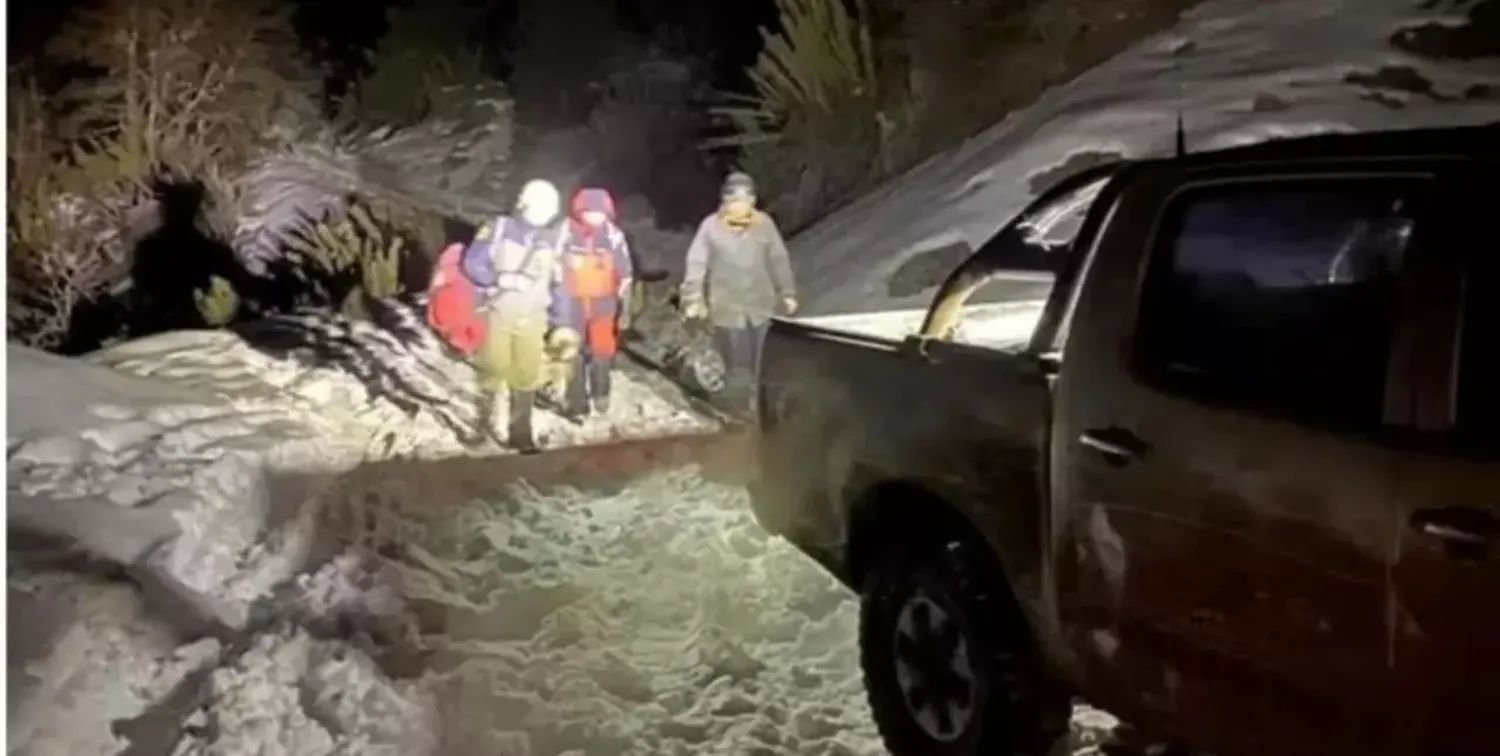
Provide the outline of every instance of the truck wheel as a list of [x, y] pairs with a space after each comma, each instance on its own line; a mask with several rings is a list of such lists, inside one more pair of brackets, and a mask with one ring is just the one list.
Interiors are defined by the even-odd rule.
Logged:
[[1044, 755], [1066, 731], [1070, 705], [1048, 682], [1039, 651], [1009, 597], [1002, 575], [983, 566], [981, 549], [955, 542], [890, 556], [871, 568], [863, 583], [861, 614], [861, 660], [867, 693], [877, 726], [892, 756], [968, 756], [980, 754]]

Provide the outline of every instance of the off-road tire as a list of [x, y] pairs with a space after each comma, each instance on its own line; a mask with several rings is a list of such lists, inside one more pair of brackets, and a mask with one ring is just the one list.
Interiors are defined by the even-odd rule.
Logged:
[[[1042, 658], [1006, 587], [1003, 576], [983, 546], [940, 539], [883, 555], [864, 575], [860, 626], [861, 662], [869, 702], [881, 736], [892, 756], [1043, 756], [1066, 733], [1070, 709], [1069, 698], [1048, 680]], [[897, 631], [915, 601], [925, 608], [933, 604], [957, 619], [969, 663], [964, 665], [974, 680], [971, 716], [960, 730], [954, 719], [949, 725], [957, 735], [934, 737], [913, 714], [897, 670]], [[906, 645], [915, 637], [903, 631]]]

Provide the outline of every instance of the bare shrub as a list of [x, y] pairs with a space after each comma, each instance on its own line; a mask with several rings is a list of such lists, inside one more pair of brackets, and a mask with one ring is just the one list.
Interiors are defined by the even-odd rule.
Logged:
[[60, 111], [68, 113], [66, 136], [87, 144], [112, 144], [144, 170], [166, 170], [190, 177], [208, 165], [244, 164], [275, 134], [274, 125], [287, 107], [311, 112], [316, 78], [312, 69], [301, 62], [288, 6], [264, 0], [107, 0], [81, 10], [47, 47], [50, 57], [91, 67], [101, 75], [79, 80], [66, 88], [56, 98]]
[[45, 96], [21, 70], [11, 76], [12, 112], [9, 121], [8, 272], [11, 278], [8, 322], [14, 339], [50, 349], [66, 340], [80, 304], [127, 285], [134, 245], [156, 221], [155, 189], [159, 181], [191, 181], [205, 175], [218, 176], [244, 164], [278, 134], [274, 125], [288, 108], [312, 112], [312, 72], [297, 62], [295, 37], [286, 11], [271, 2], [229, 0], [107, 0], [81, 9], [46, 47], [50, 62], [81, 66], [90, 73]]
[[130, 210], [141, 202], [145, 193], [129, 155], [92, 160], [85, 153], [70, 161], [66, 144], [58, 136], [57, 122], [33, 80], [22, 71], [13, 71], [9, 87], [7, 142], [7, 248], [8, 280], [7, 323], [11, 338], [39, 348], [54, 348], [65, 342], [77, 308], [102, 294], [125, 275], [129, 248], [121, 232], [132, 220]]

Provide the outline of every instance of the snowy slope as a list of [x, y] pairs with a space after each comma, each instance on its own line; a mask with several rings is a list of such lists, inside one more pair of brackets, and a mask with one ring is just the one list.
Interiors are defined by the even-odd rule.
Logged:
[[[1211, 0], [1186, 13], [1174, 29], [1149, 39], [1044, 96], [1037, 103], [885, 185], [795, 237], [790, 244], [807, 315], [924, 306], [950, 265], [934, 265], [933, 257], [951, 258], [955, 245], [974, 248], [989, 238], [1032, 198], [1071, 170], [1100, 157], [1157, 155], [1172, 147], [1174, 116], [1181, 109], [1190, 151], [1229, 146], [1270, 138], [1321, 132], [1500, 122], [1500, 3], [1491, 0]], [[909, 279], [913, 269], [929, 267], [942, 270], [924, 278], [921, 294], [891, 283], [893, 276]], [[1481, 29], [1472, 16], [1488, 20]]]

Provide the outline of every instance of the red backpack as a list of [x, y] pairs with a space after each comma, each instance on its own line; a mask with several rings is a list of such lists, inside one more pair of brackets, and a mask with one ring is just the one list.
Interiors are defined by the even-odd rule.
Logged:
[[478, 309], [478, 294], [474, 285], [462, 270], [461, 261], [467, 245], [454, 243], [444, 248], [439, 257], [428, 287], [427, 320], [431, 328], [445, 341], [463, 355], [468, 356], [475, 353], [485, 338], [487, 324], [483, 314]]

